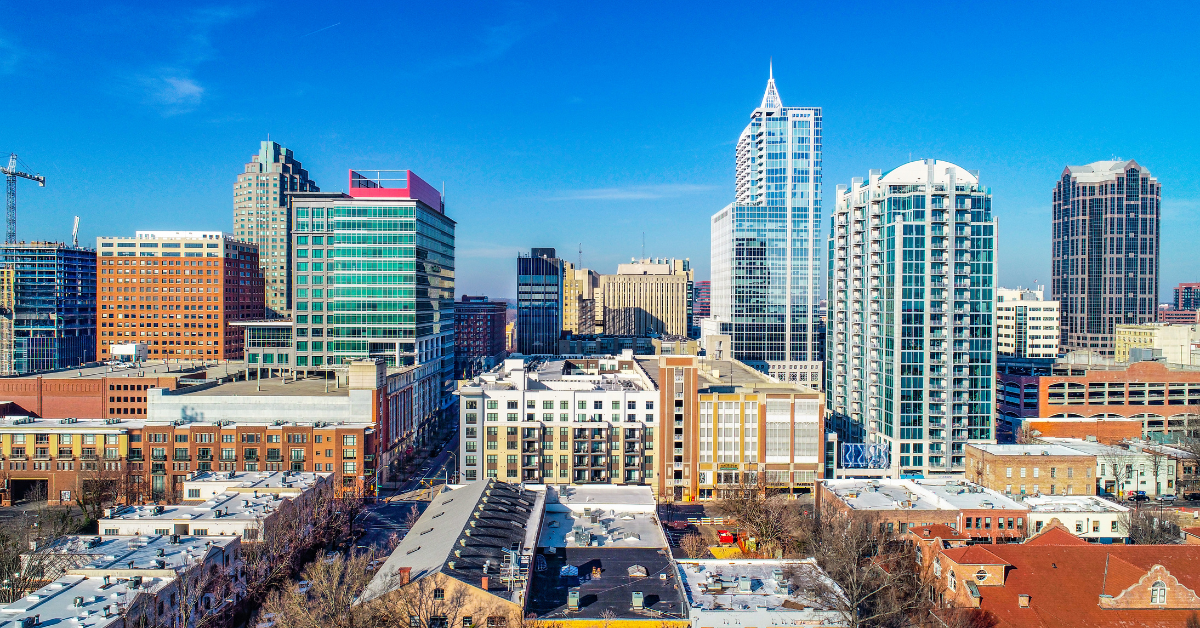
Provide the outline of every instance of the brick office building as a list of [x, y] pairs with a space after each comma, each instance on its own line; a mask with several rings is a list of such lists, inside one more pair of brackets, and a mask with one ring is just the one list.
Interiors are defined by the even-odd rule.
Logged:
[[112, 359], [111, 346], [134, 343], [147, 345], [149, 357], [206, 360], [238, 359], [242, 357], [243, 329], [227, 324], [233, 321], [261, 319], [264, 315], [264, 289], [256, 245], [243, 242], [221, 232], [195, 231], [138, 231], [134, 237], [102, 237], [97, 239], [97, 316], [99, 325], [96, 356], [101, 360]]
[[10, 404], [4, 411], [6, 415], [20, 415], [50, 419], [73, 418], [145, 418], [147, 391], [153, 388], [172, 390], [188, 384], [179, 380], [191, 378], [201, 380], [206, 378], [206, 371], [177, 364], [169, 365], [161, 361], [151, 361], [136, 369], [116, 369], [106, 366], [81, 368], [13, 378], [0, 378], [0, 398]]
[[1000, 445], [972, 444], [965, 448], [967, 479], [990, 489], [1009, 495], [1094, 495], [1096, 491], [1095, 471], [1097, 467], [1097, 455], [1072, 449], [1063, 445], [1025, 444]]
[[468, 379], [493, 366], [505, 351], [506, 302], [490, 302], [486, 296], [464, 296], [455, 305], [454, 317], [455, 325], [455, 379]]

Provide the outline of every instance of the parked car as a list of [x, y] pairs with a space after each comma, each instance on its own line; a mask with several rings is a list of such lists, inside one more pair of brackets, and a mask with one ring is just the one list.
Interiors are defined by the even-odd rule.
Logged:
[[1128, 493], [1127, 499], [1132, 502], [1137, 502], [1148, 501], [1149, 497], [1146, 495], [1145, 491], [1132, 491]]
[[1116, 499], [1116, 495], [1110, 492], [1101, 490], [1097, 492], [1097, 496], [1102, 498], [1111, 499]]
[[1168, 503], [1172, 503], [1176, 500], [1176, 496], [1173, 494], [1161, 494], [1156, 498], [1161, 502]]
[[1189, 492], [1184, 494], [1184, 499], [1191, 501], [1200, 501], [1200, 492]]

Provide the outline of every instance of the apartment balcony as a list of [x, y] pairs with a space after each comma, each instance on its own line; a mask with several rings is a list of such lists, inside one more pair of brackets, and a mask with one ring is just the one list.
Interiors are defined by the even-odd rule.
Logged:
[[202, 461], [212, 461], [213, 457], [211, 453], [197, 453], [197, 460]]
[[173, 461], [184, 461], [182, 462], [190, 461], [191, 459], [190, 455], [174, 455], [172, 458]]
[[[168, 457], [164, 454], [151, 454], [151, 461], [166, 461]], [[87, 459], [94, 459], [96, 454], [89, 454], [84, 453], [82, 458]]]

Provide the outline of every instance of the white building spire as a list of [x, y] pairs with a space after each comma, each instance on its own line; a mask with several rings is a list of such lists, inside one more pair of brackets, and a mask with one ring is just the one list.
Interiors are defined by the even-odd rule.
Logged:
[[773, 59], [769, 64], [769, 78], [767, 86], [760, 108], [781, 108], [782, 104], [773, 77]]

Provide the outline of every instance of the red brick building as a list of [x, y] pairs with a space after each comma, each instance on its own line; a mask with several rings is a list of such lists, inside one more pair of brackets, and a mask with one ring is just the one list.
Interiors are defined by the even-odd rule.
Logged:
[[464, 296], [455, 305], [454, 317], [455, 325], [455, 345], [456, 379], [469, 379], [488, 367], [488, 359], [498, 359], [505, 351], [506, 302], [490, 302], [486, 296]]
[[232, 321], [261, 319], [264, 315], [264, 287], [256, 245], [240, 241], [220, 232], [176, 232], [138, 231], [136, 237], [103, 237], [97, 241], [97, 359], [112, 359], [111, 345], [146, 344], [150, 358], [168, 357], [203, 360], [238, 359], [242, 357], [244, 329], [227, 324]]

